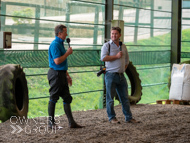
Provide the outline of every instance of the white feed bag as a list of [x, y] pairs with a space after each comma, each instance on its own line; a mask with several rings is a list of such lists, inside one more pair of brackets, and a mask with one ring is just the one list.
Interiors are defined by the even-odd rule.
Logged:
[[171, 76], [171, 84], [170, 88], [169, 99], [180, 100], [190, 100], [190, 64], [184, 64], [180, 65], [178, 64], [173, 64]]

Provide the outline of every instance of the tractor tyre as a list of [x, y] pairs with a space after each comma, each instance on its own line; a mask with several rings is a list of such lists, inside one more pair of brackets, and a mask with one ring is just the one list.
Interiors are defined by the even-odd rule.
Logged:
[[27, 82], [25, 76], [25, 74], [20, 66], [21, 65], [13, 64], [9, 64], [1, 66], [0, 67], [0, 119], [3, 123], [4, 122], [14, 116], [21, 118], [27, 118], [28, 108], [29, 99], [28, 98], [28, 91]]

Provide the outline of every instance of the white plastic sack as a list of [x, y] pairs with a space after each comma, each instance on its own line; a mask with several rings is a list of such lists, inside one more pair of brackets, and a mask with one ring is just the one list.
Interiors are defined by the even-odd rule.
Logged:
[[170, 101], [171, 99], [178, 100], [190, 100], [190, 64], [183, 64], [181, 65], [177, 64], [173, 64], [171, 76], [171, 83], [169, 97]]

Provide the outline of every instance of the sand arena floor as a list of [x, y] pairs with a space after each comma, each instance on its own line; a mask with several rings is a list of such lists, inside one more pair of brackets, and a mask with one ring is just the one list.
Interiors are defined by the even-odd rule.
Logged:
[[123, 113], [120, 105], [116, 106], [115, 109], [117, 116], [121, 123], [116, 125], [109, 123], [107, 118], [106, 109], [102, 109], [85, 111], [81, 111], [73, 112], [73, 115], [77, 122], [85, 127], [81, 129], [71, 129], [68, 127], [68, 123], [67, 119], [65, 115], [56, 118], [58, 124], [64, 128], [55, 131], [48, 130], [47, 125], [47, 117], [42, 117], [31, 119], [29, 119], [24, 123], [15, 118], [13, 121], [13, 118], [5, 122], [0, 124], [0, 142], [8, 142], [15, 143], [28, 142], [26, 143], [34, 142], [41, 143], [45, 142], [62, 143], [124, 143], [185, 143], [190, 142], [190, 105], [176, 105], [172, 104], [162, 105], [157, 104], [155, 105], [137, 104], [139, 105], [132, 105], [131, 110], [135, 119], [139, 120], [143, 123], [135, 124], [129, 124], [125, 123]]

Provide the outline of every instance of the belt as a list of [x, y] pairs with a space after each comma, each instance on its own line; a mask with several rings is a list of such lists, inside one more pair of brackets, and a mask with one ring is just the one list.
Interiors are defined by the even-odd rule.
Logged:
[[57, 70], [58, 72], [62, 72], [66, 73], [66, 70]]
[[58, 72], [62, 72], [66, 73], [67, 70], [54, 70], [53, 68], [49, 68], [51, 69]]
[[116, 73], [114, 74], [123, 75], [123, 73], [114, 72]]

